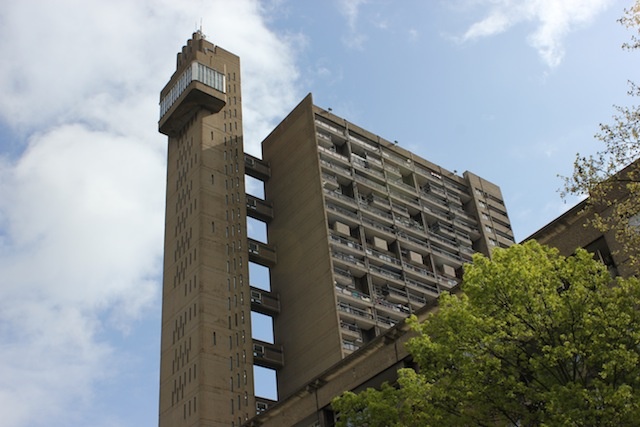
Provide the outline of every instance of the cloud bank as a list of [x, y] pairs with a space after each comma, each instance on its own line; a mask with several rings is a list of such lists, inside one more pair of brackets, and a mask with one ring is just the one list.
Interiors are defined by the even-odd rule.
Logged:
[[531, 22], [535, 25], [535, 29], [528, 37], [528, 42], [536, 51], [545, 64], [552, 68], [560, 64], [564, 55], [563, 40], [570, 31], [592, 22], [593, 18], [612, 4], [614, 0], [477, 0], [472, 3], [489, 9], [486, 17], [470, 26], [460, 39], [463, 42], [500, 34], [523, 22]]
[[[28, 0], [0, 4], [0, 52], [5, 59], [0, 64], [0, 122], [12, 135], [0, 135], [4, 142], [0, 162], [0, 408], [4, 427], [71, 425], [136, 425], [134, 420], [107, 414], [109, 403], [95, 401], [102, 384], [117, 382], [118, 364], [145, 366], [118, 339], [136, 331], [140, 319], [158, 316], [162, 260], [166, 139], [157, 133], [159, 91], [175, 69], [175, 56], [202, 17], [203, 29], [209, 39], [242, 57], [244, 110], [247, 150], [259, 155], [259, 142], [298, 99], [295, 87], [297, 76], [290, 42], [266, 28], [258, 0], [173, 2], [166, 0], [93, 2]], [[126, 385], [122, 383], [122, 402], [127, 401]]]

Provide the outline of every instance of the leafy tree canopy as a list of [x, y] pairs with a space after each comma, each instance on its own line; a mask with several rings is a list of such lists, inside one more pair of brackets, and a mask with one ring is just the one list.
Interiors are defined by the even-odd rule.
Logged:
[[[630, 106], [615, 106], [616, 113], [611, 124], [600, 124], [600, 132], [594, 136], [604, 143], [604, 148], [594, 155], [586, 156], [578, 154], [574, 163], [574, 171], [572, 177], [565, 177], [563, 196], [570, 194], [579, 195], [589, 195], [587, 209], [591, 210], [589, 223], [602, 232], [613, 231], [623, 250], [628, 257], [632, 266], [640, 267], [638, 252], [640, 244], [640, 108], [637, 104]], [[630, 42], [624, 44], [623, 48], [630, 50], [640, 49], [640, 0], [638, 0], [624, 15], [619, 21], [623, 25], [634, 30]], [[640, 96], [640, 87], [630, 81], [628, 94], [633, 97]]]
[[421, 324], [414, 318], [409, 320], [417, 335], [408, 342], [408, 350], [420, 369], [401, 368], [396, 385], [385, 384], [380, 390], [370, 389], [358, 394], [347, 392], [333, 400], [333, 409], [339, 412], [340, 426], [637, 426], [640, 415], [640, 280], [617, 278], [613, 287], [607, 268], [582, 249], [570, 257], [560, 256], [557, 250], [530, 241], [524, 244], [494, 251], [492, 261], [478, 253], [465, 269], [462, 296], [442, 294], [438, 311]]

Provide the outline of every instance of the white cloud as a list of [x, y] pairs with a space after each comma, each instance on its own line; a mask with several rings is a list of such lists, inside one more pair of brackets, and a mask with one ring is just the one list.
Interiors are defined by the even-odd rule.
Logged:
[[527, 36], [529, 44], [536, 49], [542, 60], [550, 67], [558, 66], [564, 55], [563, 40], [569, 32], [581, 26], [589, 24], [593, 18], [612, 4], [613, 0], [479, 0], [473, 3], [488, 7], [489, 11], [485, 18], [472, 24], [460, 39], [466, 41], [494, 35], [505, 32], [514, 26], [523, 22], [531, 22], [535, 23], [535, 30]]
[[348, 30], [348, 34], [343, 38], [343, 42], [350, 48], [361, 49], [364, 43], [367, 39], [366, 35], [358, 31], [357, 27], [361, 6], [367, 3], [367, 0], [339, 0], [338, 5], [340, 13], [344, 16], [347, 21]]
[[[297, 101], [294, 37], [276, 35], [265, 26], [260, 1], [171, 1], [167, 0], [87, 2], [77, 0], [1, 2], [0, 51], [0, 120], [21, 136], [24, 150], [12, 158], [0, 154], [0, 386], [0, 410], [6, 427], [94, 424], [95, 418], [84, 419], [83, 408], [104, 408], [104, 404], [93, 400], [101, 381], [117, 381], [118, 360], [127, 358], [126, 349], [110, 336], [125, 334], [159, 302], [163, 232], [166, 141], [157, 131], [159, 91], [175, 69], [175, 56], [202, 17], [203, 29], [211, 41], [239, 55], [242, 61], [245, 137], [248, 151], [259, 154], [259, 142]], [[93, 412], [92, 417], [103, 416], [109, 423], [126, 425], [129, 420]]]

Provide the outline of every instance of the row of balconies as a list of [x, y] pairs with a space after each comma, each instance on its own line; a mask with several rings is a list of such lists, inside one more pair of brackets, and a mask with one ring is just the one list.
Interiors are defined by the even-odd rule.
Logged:
[[[391, 222], [394, 220], [396, 224], [403, 226], [413, 231], [417, 230], [424, 231], [424, 227], [418, 222], [400, 214], [394, 215], [377, 207], [383, 204], [380, 202], [365, 204], [356, 204], [355, 199], [334, 191], [326, 190], [325, 193], [331, 198], [339, 199], [341, 201], [347, 202], [353, 206], [351, 210], [331, 203], [327, 203], [327, 207], [332, 210], [355, 219], [358, 218], [358, 211], [354, 207], [359, 207], [361, 211], [367, 212], [373, 214], [378, 218]], [[473, 233], [479, 235], [479, 229], [467, 221], [461, 220], [455, 220], [453, 223], [459, 226], [460, 229], [468, 232], [459, 232], [460, 237], [465, 241], [467, 246], [471, 243], [468, 233]], [[451, 222], [449, 216], [444, 212], [424, 206], [424, 212], [429, 214], [429, 217], [435, 218], [437, 222]], [[385, 227], [381, 224], [383, 230], [393, 234], [394, 232], [392, 227]], [[456, 232], [452, 231], [452, 237], [455, 238]], [[381, 200], [380, 196], [376, 196], [376, 200]], [[408, 213], [405, 208], [404, 214]], [[366, 223], [372, 224], [371, 220]]]
[[[352, 163], [362, 167], [369, 173], [376, 174], [375, 168], [367, 167], [370, 165], [376, 165], [385, 170], [391, 175], [397, 178], [402, 177], [402, 173], [414, 172], [424, 179], [443, 188], [446, 188], [446, 196], [459, 203], [470, 200], [469, 190], [461, 183], [454, 182], [448, 178], [443, 178], [440, 173], [433, 171], [422, 165], [416, 164], [411, 160], [400, 156], [386, 149], [382, 149], [378, 146], [343, 132], [337, 132], [342, 138], [346, 137], [352, 142], [364, 149], [363, 156], [352, 151]], [[337, 155], [332, 157], [336, 158], [345, 163], [350, 163], [347, 157], [337, 153], [335, 151], [319, 145], [320, 150], [325, 150]], [[415, 191], [415, 188], [400, 180], [394, 182], [398, 185], [410, 191]], [[384, 165], [379, 158], [379, 152], [385, 160]], [[379, 175], [384, 176], [377, 171]], [[325, 127], [325, 124], [320, 125]]]
[[[447, 276], [438, 274], [427, 268], [418, 266], [405, 261], [390, 266], [389, 263], [381, 265], [372, 264], [371, 261], [366, 262], [365, 257], [348, 254], [334, 250], [332, 253], [333, 258], [344, 265], [344, 267], [336, 266], [336, 273], [344, 277], [346, 284], [353, 280], [351, 272], [352, 269], [364, 274], [368, 272], [377, 277], [382, 281], [390, 282], [402, 286], [406, 286], [411, 281], [424, 284], [422, 288], [438, 294], [438, 290], [440, 285], [447, 289], [457, 286], [458, 280], [454, 278], [455, 272], [455, 267], [450, 264], [452, 259], [447, 258], [448, 264], [441, 263], [443, 271]], [[438, 253], [436, 256], [443, 255]]]
[[[421, 193], [422, 204], [419, 198], [398, 194], [394, 194], [392, 190], [392, 197], [401, 200], [406, 203], [427, 213], [429, 216], [438, 220], [450, 221], [454, 218], [458, 218], [469, 228], [477, 230], [475, 226], [476, 219], [460, 207], [450, 204], [441, 199], [425, 193]], [[389, 201], [380, 196], [371, 194], [368, 199], [363, 199], [359, 205], [363, 209], [375, 213], [380, 216], [388, 219], [392, 218], [390, 213], [376, 207], [376, 206], [389, 209]], [[356, 204], [356, 200], [335, 191], [339, 188], [338, 180], [333, 176], [323, 173], [323, 180], [326, 194], [352, 204]], [[368, 179], [360, 176], [356, 176], [356, 180], [379, 190], [384, 190], [383, 186]], [[409, 216], [409, 210], [400, 204], [392, 202], [394, 210], [402, 216]], [[431, 206], [424, 204], [426, 203], [431, 204]]]
[[[473, 250], [465, 240], [460, 242], [450, 238], [448, 233], [443, 236], [432, 231], [428, 231], [425, 237], [424, 233], [419, 239], [400, 230], [397, 231], [390, 227], [385, 226], [372, 220], [367, 221], [367, 217], [362, 217], [365, 227], [369, 226], [389, 233], [391, 238], [399, 237], [402, 241], [407, 241], [411, 243], [412, 249], [418, 247], [418, 252], [423, 254], [434, 253], [441, 257], [446, 257], [458, 266], [470, 258], [469, 254], [473, 254]], [[366, 254], [388, 263], [399, 264], [399, 261], [391, 255], [371, 248], [364, 249], [362, 245], [356, 241], [331, 233], [330, 238], [331, 242], [356, 251], [365, 251]], [[334, 227], [338, 233], [349, 234], [349, 227], [345, 225], [338, 227], [340, 223], [336, 222]], [[418, 229], [418, 227], [405, 221], [401, 224], [414, 229]], [[380, 239], [381, 244], [385, 244], [386, 240]], [[386, 250], [385, 245], [380, 247]]]

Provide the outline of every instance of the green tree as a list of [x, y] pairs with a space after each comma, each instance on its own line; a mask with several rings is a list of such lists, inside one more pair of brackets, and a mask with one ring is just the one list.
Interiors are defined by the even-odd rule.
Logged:
[[[621, 243], [622, 249], [629, 258], [631, 265], [640, 266], [638, 251], [640, 244], [640, 160], [640, 106], [615, 106], [616, 113], [611, 124], [600, 124], [600, 132], [594, 136], [604, 143], [604, 148], [594, 155], [586, 156], [578, 154], [574, 163], [573, 176], [564, 178], [563, 197], [569, 194], [590, 196], [586, 208], [590, 214], [588, 224], [603, 232], [614, 231], [617, 241]], [[635, 34], [631, 36], [631, 41], [623, 45], [624, 49], [635, 50], [640, 48], [640, 1], [636, 1], [630, 9], [625, 10], [625, 14], [619, 21], [623, 25], [634, 30]], [[640, 87], [630, 81], [628, 94], [633, 97], [640, 96]]]
[[347, 392], [333, 400], [332, 406], [339, 414], [339, 426], [637, 426], [640, 418], [640, 281], [636, 278], [616, 278], [614, 287], [607, 268], [582, 249], [570, 257], [560, 256], [556, 250], [531, 241], [508, 249], [496, 249], [491, 260], [479, 254], [474, 255], [473, 262], [465, 268], [463, 292], [460, 296], [442, 294], [438, 310], [421, 323], [414, 318], [409, 320], [417, 335], [408, 342], [408, 350], [420, 369], [401, 368], [396, 385], [384, 384], [380, 390], [370, 389], [358, 394]]

